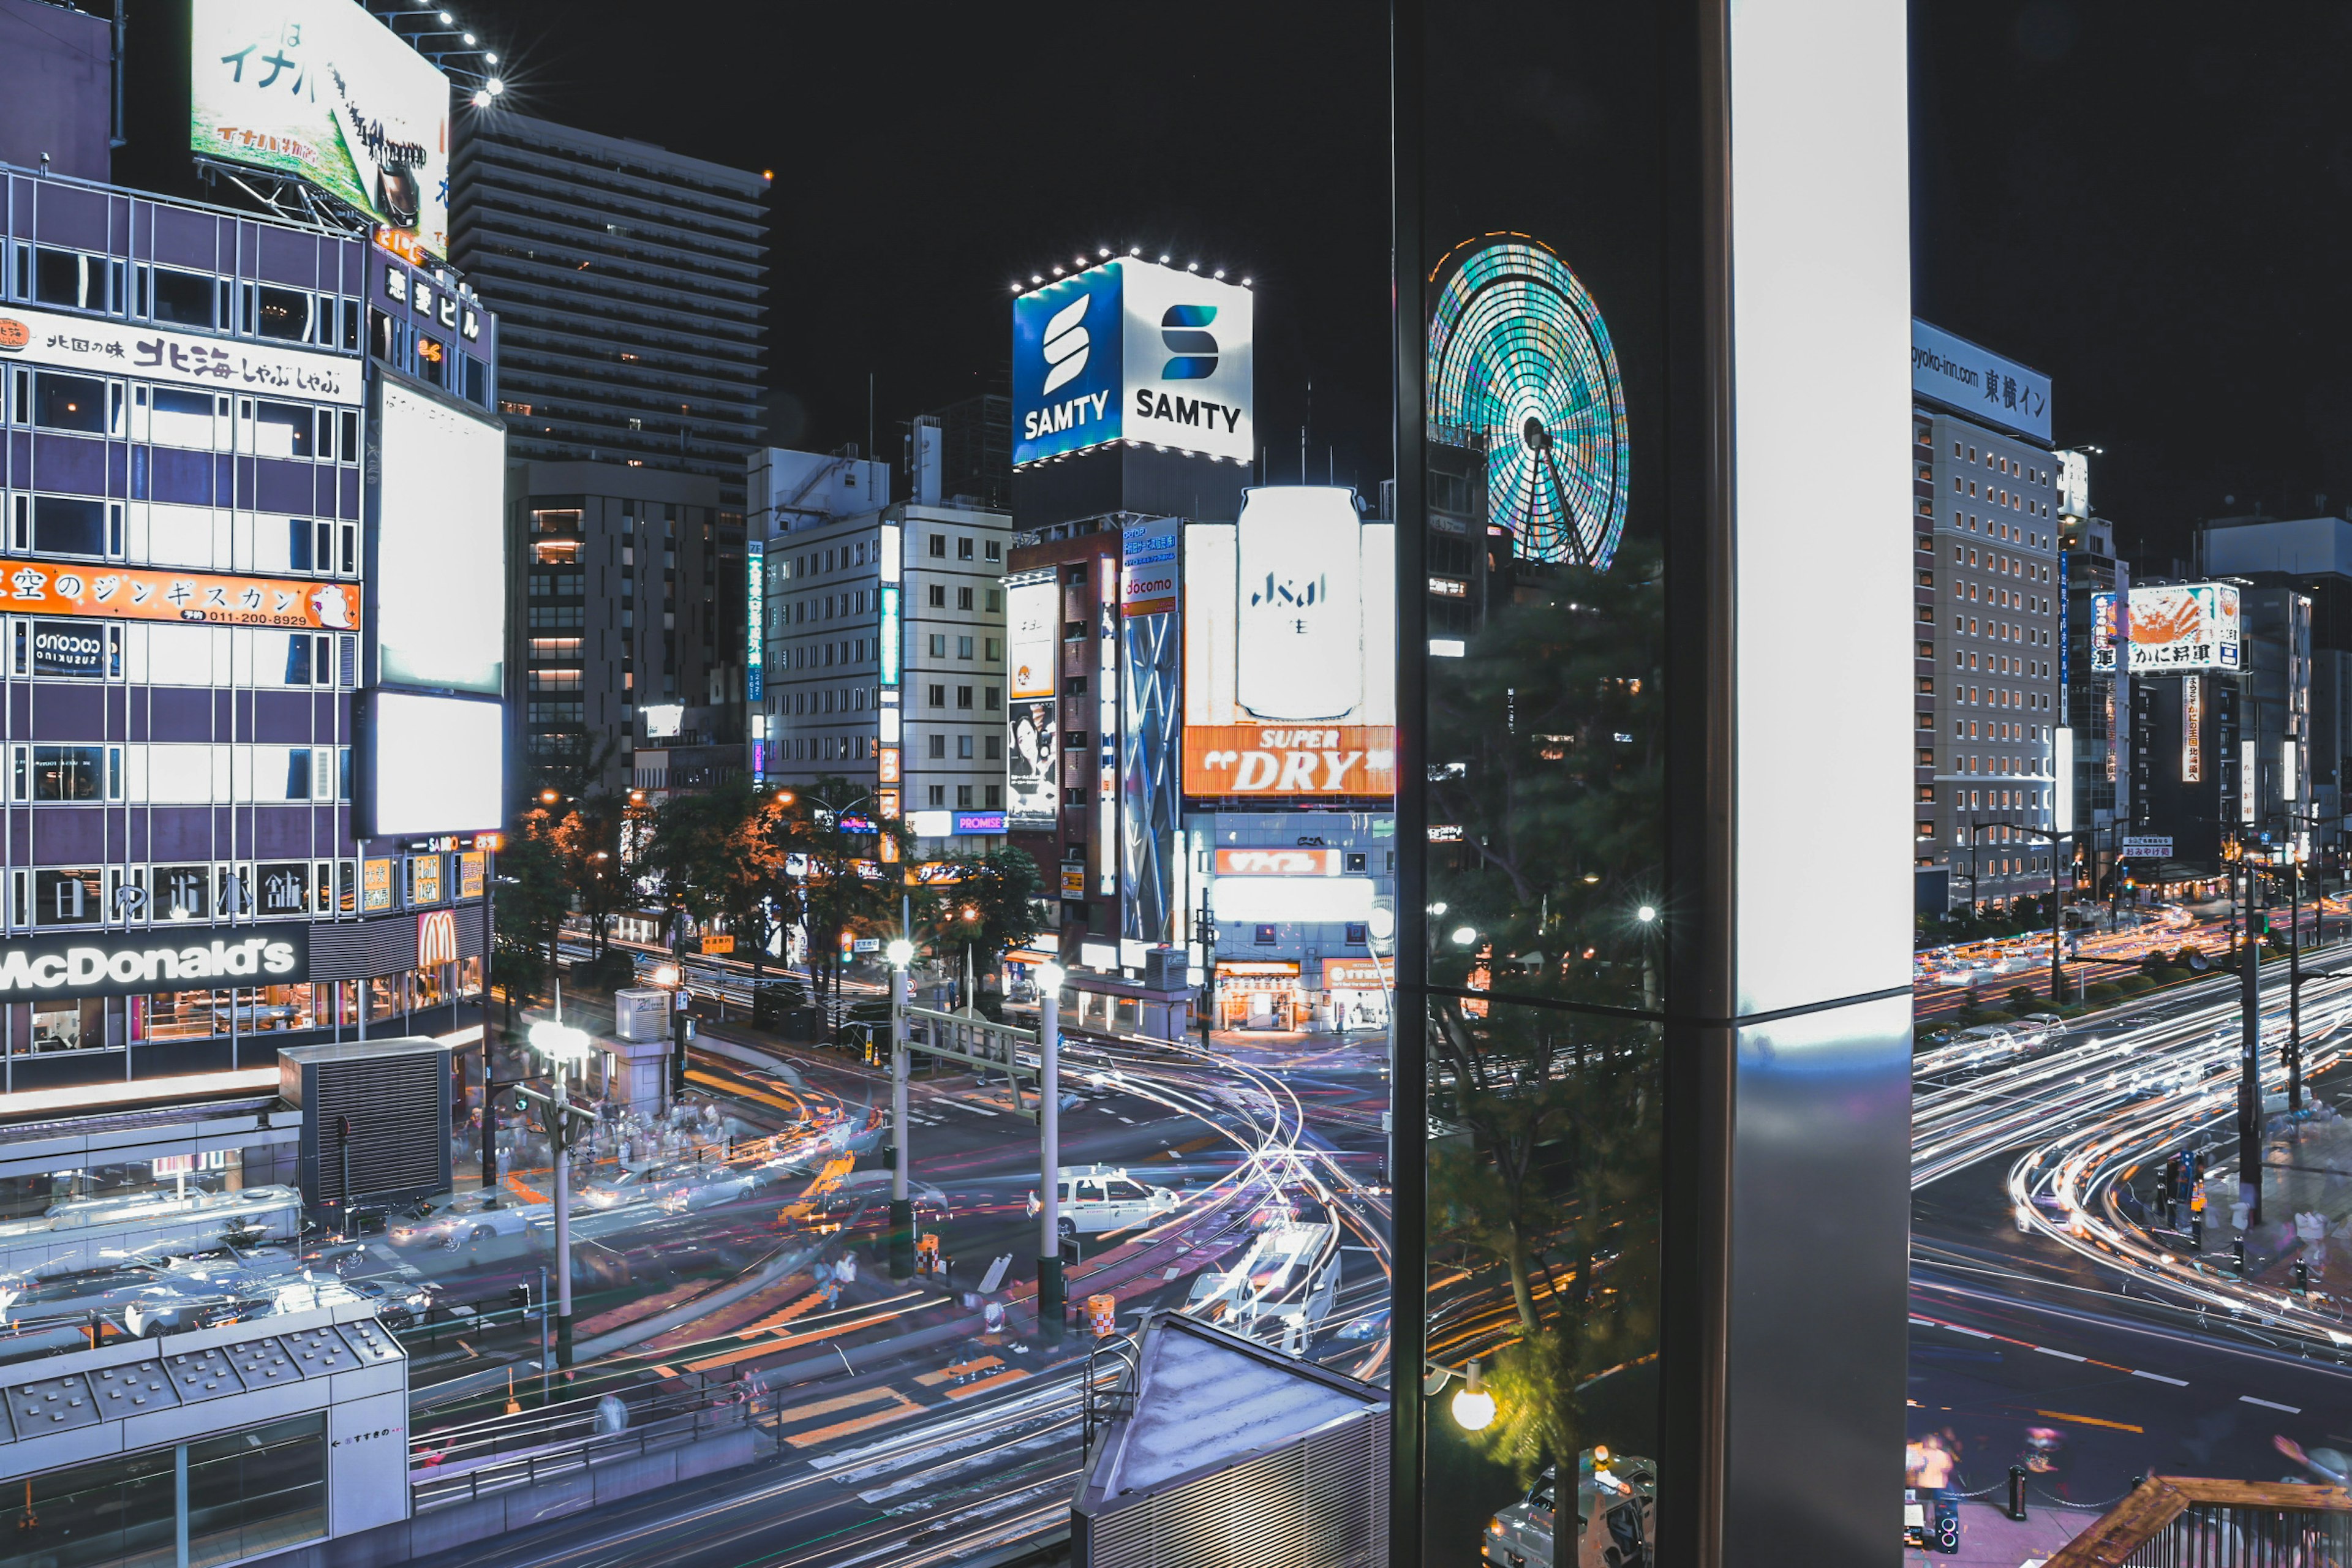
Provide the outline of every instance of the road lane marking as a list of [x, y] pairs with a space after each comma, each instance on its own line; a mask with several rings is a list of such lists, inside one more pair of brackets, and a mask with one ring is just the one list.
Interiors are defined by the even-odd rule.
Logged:
[[2030, 1347], [2043, 1354], [2077, 1363], [2087, 1363], [2089, 1357], [2038, 1345]]
[[993, 1367], [1003, 1366], [1003, 1359], [992, 1354], [950, 1365], [940, 1371], [919, 1374], [916, 1381], [926, 1386], [932, 1386]]
[[926, 1408], [892, 1388], [885, 1387], [785, 1413], [784, 1419], [793, 1419], [886, 1398], [894, 1402], [888, 1408], [807, 1431], [788, 1434], [782, 1440], [798, 1449], [863, 1431], [922, 1412]]
[[2301, 1408], [2250, 1395], [2241, 1394], [2239, 1399], [2242, 1402], [2290, 1414], [2301, 1414]]
[[2141, 1426], [2122, 1422], [2074, 1414], [2038, 1409], [2033, 1413], [2046, 1418], [2123, 1430], [2144, 1435], [2145, 1429]]
[[2135, 1370], [2131, 1374], [2137, 1377], [2176, 1386], [2185, 1387], [2189, 1385], [2188, 1381], [2146, 1371]]

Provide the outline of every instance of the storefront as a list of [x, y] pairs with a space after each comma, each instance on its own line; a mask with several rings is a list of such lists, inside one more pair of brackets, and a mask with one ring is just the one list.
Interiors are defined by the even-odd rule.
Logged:
[[1307, 1028], [1312, 1016], [1310, 1000], [1301, 982], [1301, 963], [1288, 960], [1226, 961], [1217, 963], [1214, 999], [1217, 1028], [1288, 1031]]
[[1319, 1026], [1340, 1032], [1386, 1028], [1389, 1016], [1392, 960], [1359, 959], [1325, 959], [1322, 963], [1323, 993], [1318, 1018]]

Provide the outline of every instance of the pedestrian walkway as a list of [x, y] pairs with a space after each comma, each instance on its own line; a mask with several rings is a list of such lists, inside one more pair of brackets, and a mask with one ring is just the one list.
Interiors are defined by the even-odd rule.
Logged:
[[1947, 1565], [1950, 1568], [2020, 1568], [2042, 1562], [2102, 1517], [2103, 1510], [2032, 1507], [2026, 1521], [2011, 1521], [2003, 1509], [1982, 1501], [1964, 1501], [1959, 1505], [1960, 1551], [1952, 1556], [1909, 1547], [1905, 1552], [1906, 1564]]

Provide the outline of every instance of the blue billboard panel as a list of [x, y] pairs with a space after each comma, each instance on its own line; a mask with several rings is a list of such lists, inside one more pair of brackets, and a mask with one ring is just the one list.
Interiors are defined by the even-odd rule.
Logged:
[[1121, 437], [1122, 342], [1121, 264], [1114, 261], [1016, 298], [1013, 303], [1013, 464], [1017, 466], [1101, 445]]
[[1913, 349], [1912, 377], [1914, 395], [1941, 405], [1971, 420], [2011, 430], [2045, 445], [2051, 442], [2050, 377], [1972, 342], [1915, 319], [1912, 323]]

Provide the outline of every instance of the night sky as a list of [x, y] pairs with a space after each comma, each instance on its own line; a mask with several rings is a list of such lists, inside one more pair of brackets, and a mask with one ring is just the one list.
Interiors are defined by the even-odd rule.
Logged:
[[[1372, 487], [1388, 471], [1386, 35], [1377, 9], [1280, 1], [1083, 11], [914, 4], [806, 9], [454, 0], [450, 8], [504, 56], [516, 109], [776, 175], [769, 347], [772, 439], [820, 449], [867, 439], [867, 376], [884, 456], [908, 416], [1004, 383], [1010, 281], [1105, 244], [1249, 274], [1258, 289], [1258, 423], [1274, 479], [1296, 479], [1304, 424], [1310, 474]], [[2216, 16], [2210, 7], [1914, 0], [1914, 298], [1918, 314], [2051, 374], [2057, 440], [2099, 445], [2093, 496], [2146, 571], [2188, 551], [2195, 520], [2264, 507], [2276, 516], [2352, 507], [2352, 374], [2343, 355], [2352, 122], [2340, 112], [2339, 63], [2352, 46], [2352, 7], [2285, 3]], [[184, 0], [132, 0], [132, 142], [117, 166], [123, 182], [185, 192]]]

